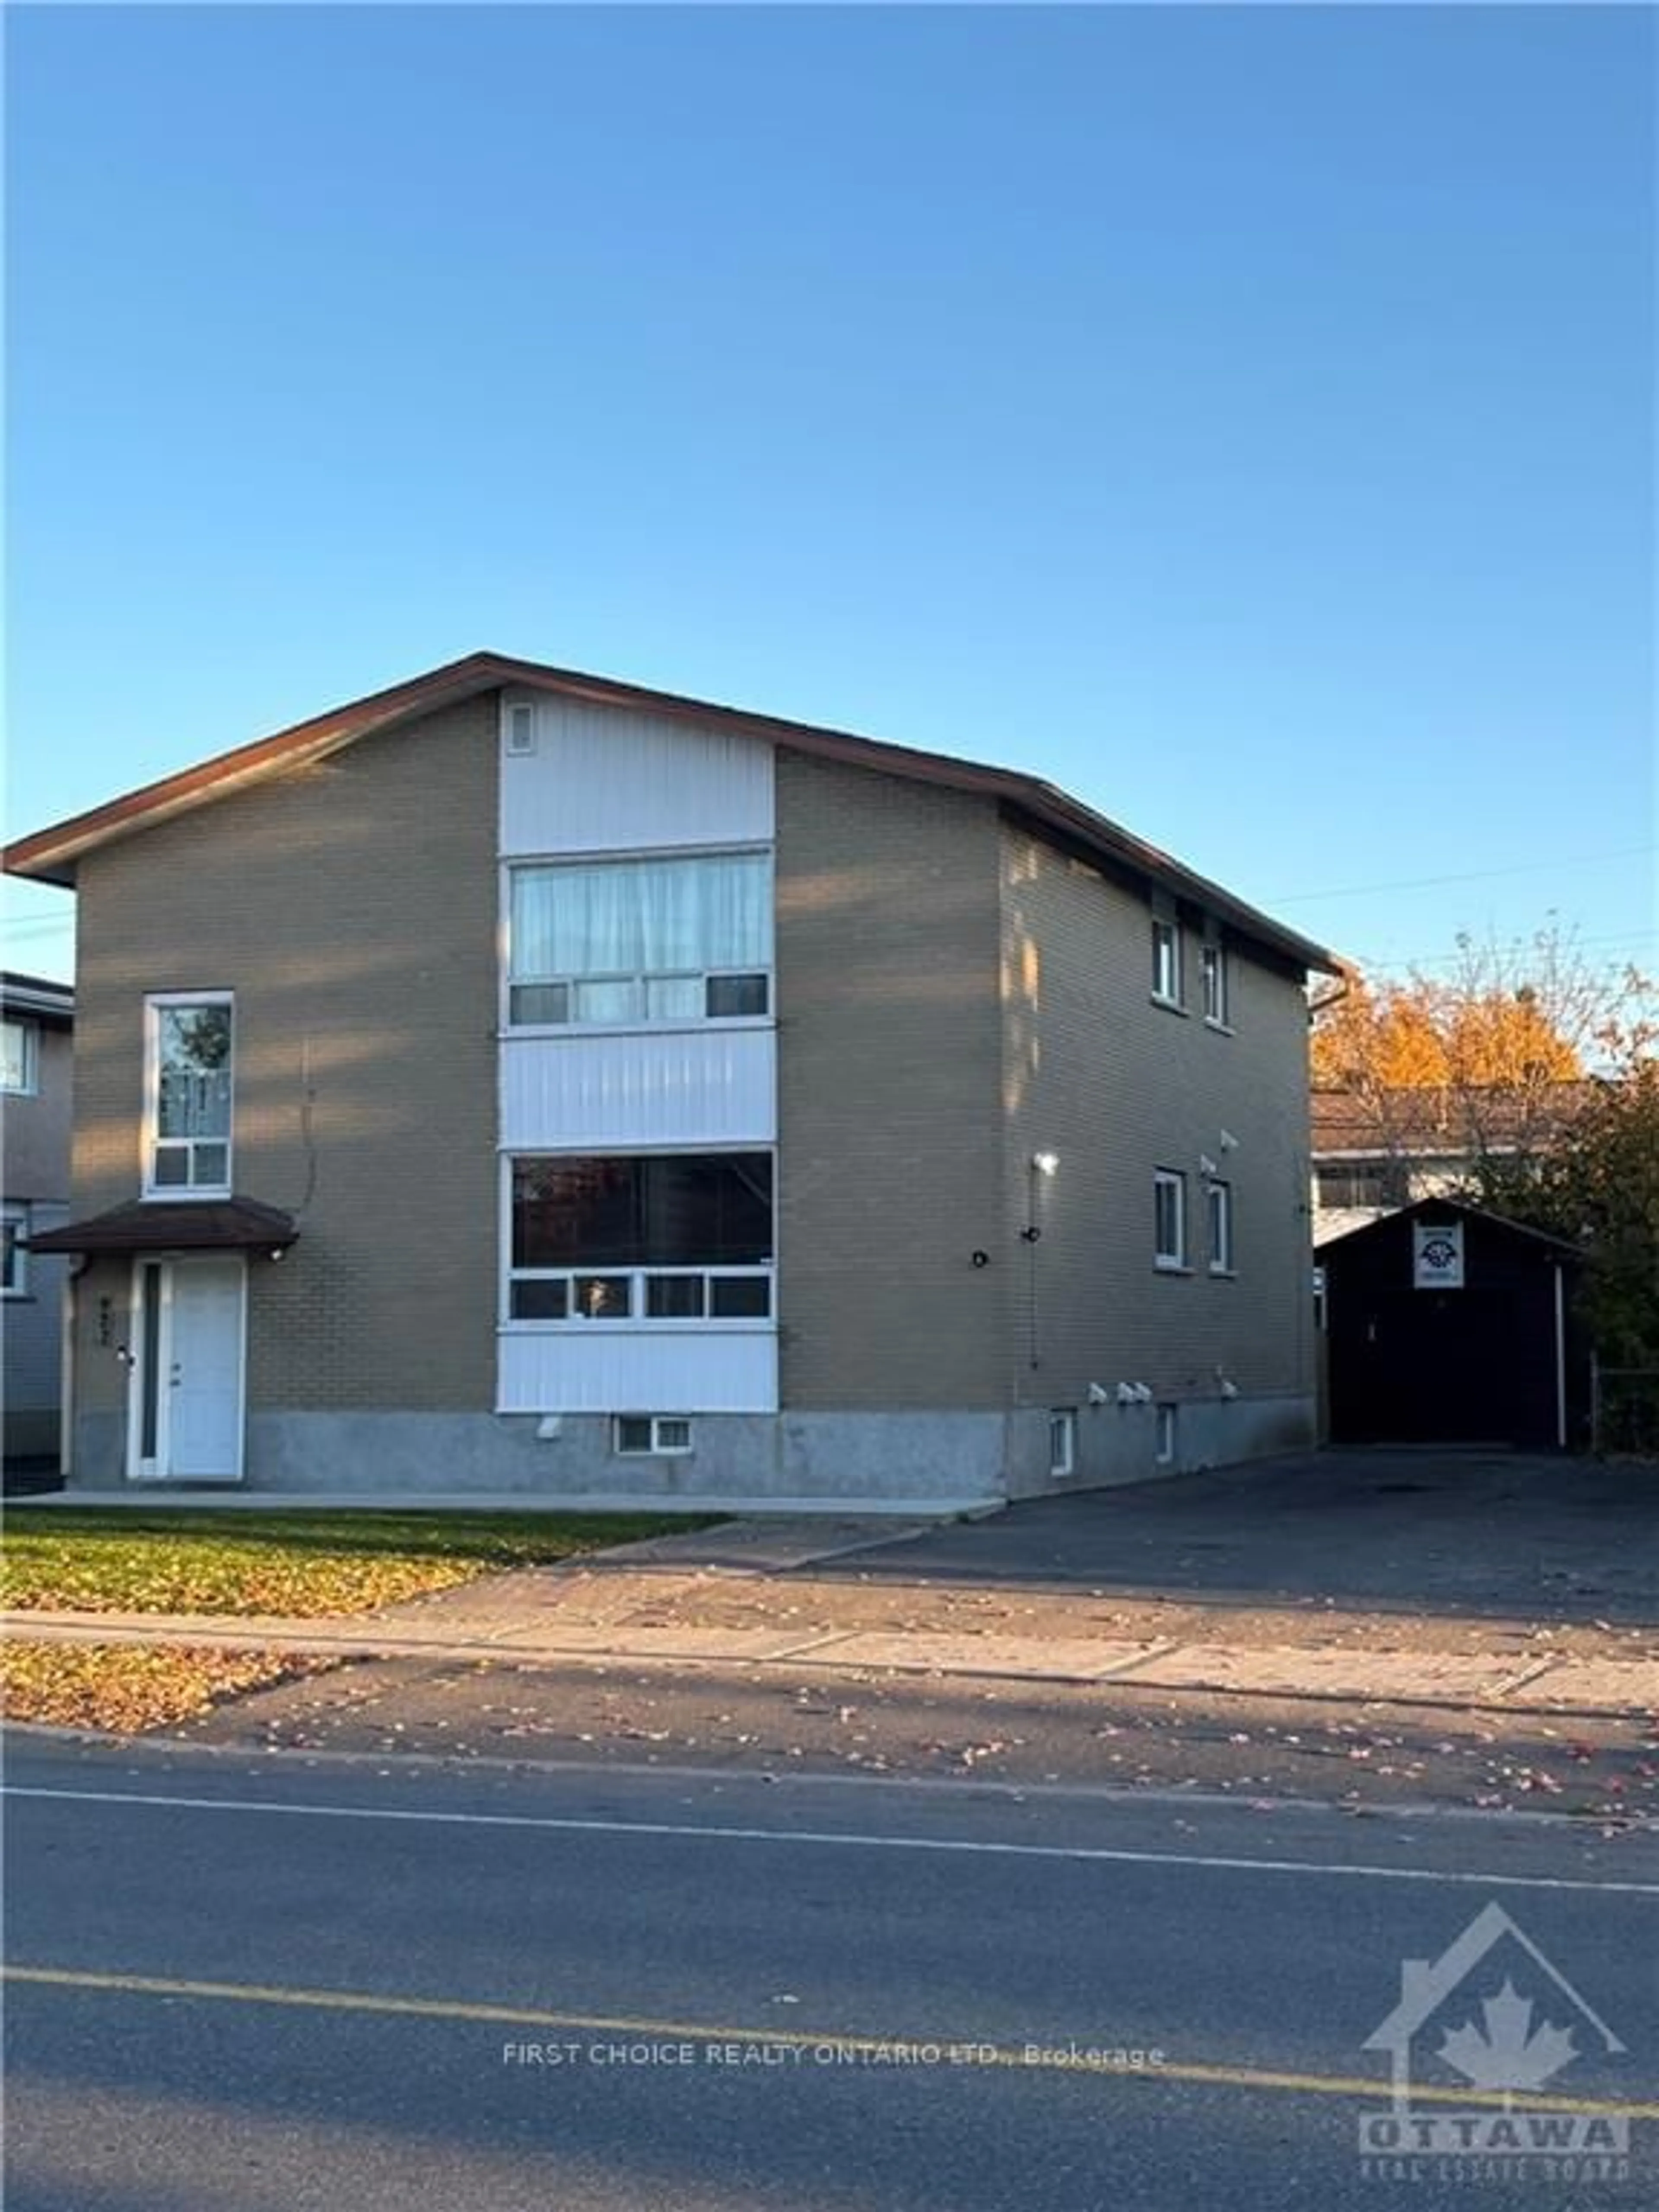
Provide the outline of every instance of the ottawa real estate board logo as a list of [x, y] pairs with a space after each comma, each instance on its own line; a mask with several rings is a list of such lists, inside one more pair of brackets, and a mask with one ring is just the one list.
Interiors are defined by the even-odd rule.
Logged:
[[1362, 2047], [1389, 2058], [1389, 2106], [1361, 2114], [1358, 2129], [1361, 2171], [1370, 2179], [1563, 2182], [1630, 2179], [1630, 2118], [1613, 2105], [1572, 2095], [1571, 2081], [1557, 2081], [1577, 2060], [1624, 2055], [1626, 2047], [1577, 1989], [1501, 1907], [1490, 1902], [1437, 1959], [1402, 1961], [1399, 2002]]

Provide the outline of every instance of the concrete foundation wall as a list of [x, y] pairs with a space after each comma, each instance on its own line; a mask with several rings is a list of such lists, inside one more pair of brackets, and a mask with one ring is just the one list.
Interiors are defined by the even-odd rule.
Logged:
[[[1047, 1411], [698, 1416], [692, 1454], [653, 1457], [617, 1455], [607, 1418], [562, 1416], [555, 1436], [541, 1437], [535, 1418], [450, 1413], [261, 1412], [249, 1419], [246, 1492], [285, 1497], [393, 1494], [570, 1496], [769, 1500], [784, 1510], [798, 1501], [841, 1500], [939, 1510], [1116, 1484], [1308, 1447], [1313, 1438], [1313, 1401], [1285, 1398], [1182, 1407], [1176, 1463], [1156, 1466], [1152, 1409], [1087, 1409], [1078, 1415], [1076, 1473], [1060, 1484], [1049, 1480]], [[124, 1417], [107, 1412], [82, 1415], [77, 1427], [74, 1490], [131, 1489], [121, 1474]]]
[[1167, 1465], [1157, 1460], [1157, 1422], [1152, 1405], [1083, 1407], [1075, 1410], [1073, 1472], [1068, 1477], [1053, 1478], [1049, 1469], [1049, 1413], [1047, 1408], [1016, 1412], [1009, 1417], [1006, 1494], [1012, 1500], [1143, 1482], [1281, 1453], [1312, 1449], [1317, 1442], [1317, 1407], [1313, 1395], [1273, 1395], [1228, 1401], [1192, 1399], [1176, 1403], [1176, 1455]]
[[[696, 1417], [692, 1454], [653, 1457], [617, 1455], [608, 1418], [561, 1416], [556, 1436], [543, 1437], [536, 1418], [447, 1413], [264, 1412], [249, 1417], [245, 1490], [288, 1496], [357, 1492], [370, 1504], [377, 1493], [587, 1495], [774, 1498], [782, 1509], [798, 1499], [842, 1498], [932, 1506], [999, 1501], [1006, 1438], [1001, 1415], [974, 1413]], [[83, 1415], [77, 1429], [76, 1490], [131, 1489], [122, 1479], [122, 1417], [104, 1413]]]

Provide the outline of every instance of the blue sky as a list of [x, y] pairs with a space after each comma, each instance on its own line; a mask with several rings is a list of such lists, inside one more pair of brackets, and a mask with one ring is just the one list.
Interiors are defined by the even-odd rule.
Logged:
[[[12, 835], [483, 646], [1037, 771], [1308, 933], [1376, 965], [1444, 962], [1458, 930], [1524, 936], [1555, 913], [1599, 958], [1655, 957], [1655, 18], [1646, 9], [27, 8], [9, 10], [9, 729], [6, 829]], [[8, 964], [68, 973], [67, 901], [9, 885]]]

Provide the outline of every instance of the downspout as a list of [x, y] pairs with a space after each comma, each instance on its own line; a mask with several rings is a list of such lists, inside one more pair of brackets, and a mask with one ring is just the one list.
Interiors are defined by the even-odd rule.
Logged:
[[1562, 1263], [1559, 1261], [1554, 1263], [1554, 1295], [1556, 1373], [1557, 1449], [1566, 1449], [1568, 1425], [1567, 1418], [1564, 1279]]

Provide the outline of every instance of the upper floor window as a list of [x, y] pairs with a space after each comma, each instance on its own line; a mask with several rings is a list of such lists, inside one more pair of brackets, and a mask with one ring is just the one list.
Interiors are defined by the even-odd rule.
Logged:
[[1382, 1208], [1403, 1202], [1404, 1174], [1397, 1163], [1356, 1161], [1318, 1164], [1315, 1170], [1316, 1202], [1321, 1208]]
[[1201, 950], [1201, 981], [1204, 1019], [1214, 1026], [1227, 1027], [1230, 1020], [1230, 981], [1224, 948], [1218, 942], [1206, 941]]
[[1206, 1204], [1208, 1231], [1209, 1269], [1212, 1273], [1230, 1274], [1234, 1271], [1233, 1196], [1231, 1186], [1224, 1181], [1212, 1180], [1206, 1184]]
[[234, 1024], [232, 1000], [227, 994], [157, 996], [148, 1001], [146, 1189], [149, 1194], [223, 1195], [230, 1191]]
[[508, 1014], [514, 1025], [590, 1026], [767, 1016], [771, 1010], [772, 871], [769, 854], [744, 852], [606, 861], [540, 864], [514, 867], [511, 875]]
[[1158, 1170], [1154, 1176], [1155, 1265], [1164, 1269], [1184, 1269], [1187, 1264], [1186, 1176], [1181, 1171]]
[[1179, 1006], [1182, 1002], [1182, 958], [1181, 933], [1178, 923], [1170, 917], [1154, 916], [1152, 926], [1152, 996], [1161, 1003]]
[[7, 1016], [3, 1021], [3, 1046], [0, 1056], [0, 1089], [8, 1093], [27, 1093], [34, 1091], [38, 1079], [38, 1027], [33, 1023]]

